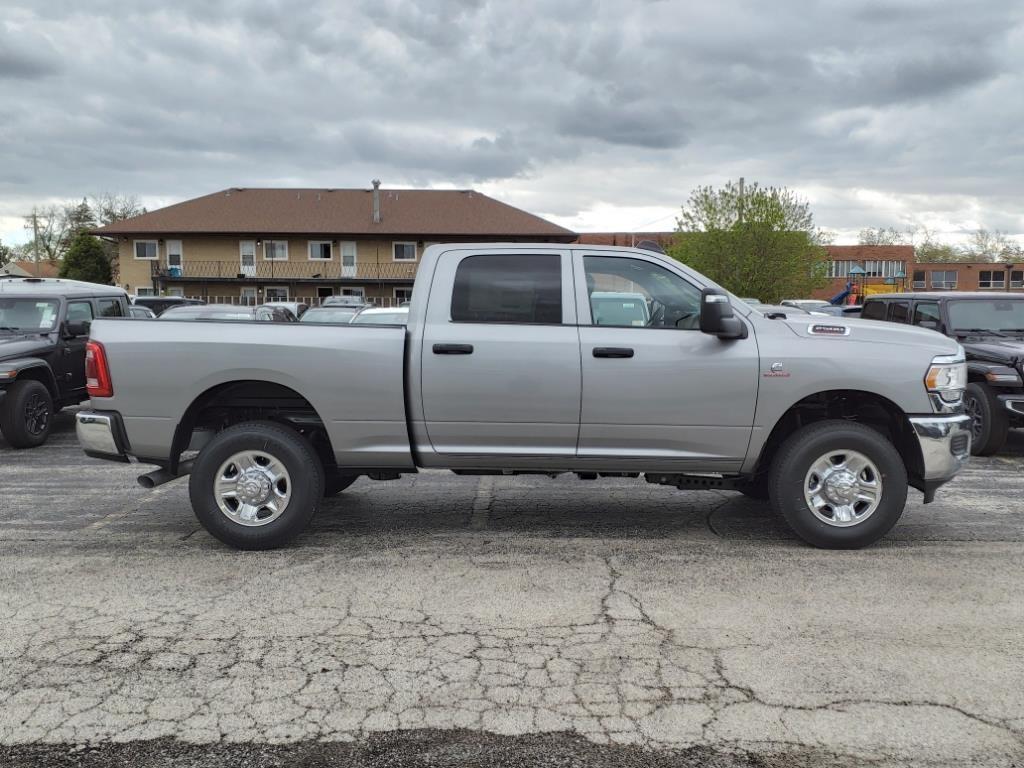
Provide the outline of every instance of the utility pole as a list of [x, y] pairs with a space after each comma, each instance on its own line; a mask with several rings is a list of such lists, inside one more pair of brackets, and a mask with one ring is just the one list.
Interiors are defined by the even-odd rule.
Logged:
[[35, 264], [35, 276], [40, 277], [40, 265], [38, 247], [39, 247], [38, 224], [37, 214], [34, 209], [32, 213], [33, 233], [33, 252]]

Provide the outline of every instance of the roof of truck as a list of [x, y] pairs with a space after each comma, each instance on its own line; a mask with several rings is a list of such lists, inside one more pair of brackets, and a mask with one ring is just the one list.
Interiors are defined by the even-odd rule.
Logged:
[[0, 294], [65, 297], [128, 296], [123, 289], [113, 286], [65, 279], [25, 277], [1, 277], [0, 282]]
[[1024, 300], [1024, 292], [1015, 291], [1011, 292], [996, 290], [992, 291], [976, 291], [972, 292], [964, 291], [946, 291], [876, 294], [865, 297], [865, 301], [884, 299], [919, 299], [936, 300], [991, 299], [995, 298], [1004, 299]]

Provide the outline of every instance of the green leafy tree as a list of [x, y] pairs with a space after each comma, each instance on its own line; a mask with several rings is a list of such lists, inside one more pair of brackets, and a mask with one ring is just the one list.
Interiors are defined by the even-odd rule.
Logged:
[[738, 295], [755, 297], [767, 302], [777, 302], [783, 299], [807, 297], [814, 289], [827, 285], [825, 244], [829, 235], [815, 227], [808, 202], [786, 188], [762, 188], [754, 182], [741, 191], [740, 185], [730, 181], [722, 188], [700, 187], [692, 192], [677, 221], [679, 234], [668, 250], [670, 255], [706, 275]]
[[111, 284], [112, 278], [109, 260], [102, 243], [99, 239], [82, 231], [72, 242], [61, 264], [59, 273], [60, 277], [96, 283]]
[[860, 245], [904, 245], [908, 243], [911, 237], [911, 233], [898, 230], [891, 227], [871, 227], [860, 230], [858, 240]]
[[16, 258], [16, 253], [15, 249], [0, 242], [0, 267], [4, 266]]

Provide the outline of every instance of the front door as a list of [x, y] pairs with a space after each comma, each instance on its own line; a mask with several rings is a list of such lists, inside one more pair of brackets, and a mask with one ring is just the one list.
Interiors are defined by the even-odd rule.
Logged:
[[[63, 383], [60, 388], [62, 392], [66, 391], [70, 395], [69, 400], [76, 401], [86, 396], [85, 389], [86, 385], [84, 365], [85, 347], [88, 340], [88, 332], [84, 335], [62, 340], [63, 348], [59, 375], [63, 377]], [[93, 305], [89, 299], [68, 301], [66, 323], [86, 322], [91, 323], [94, 318]]]
[[631, 253], [619, 255], [577, 253], [574, 257], [579, 313], [583, 387], [578, 455], [582, 458], [635, 458], [665, 461], [683, 470], [691, 466], [720, 466], [723, 471], [735, 471], [742, 463], [751, 435], [757, 394], [759, 361], [755, 338], [725, 341], [699, 331], [700, 288], [660, 259]]
[[256, 272], [255, 241], [249, 240], [244, 240], [240, 242], [240, 273], [245, 277], [256, 277]]
[[357, 254], [355, 242], [346, 241], [340, 244], [341, 254], [341, 277], [355, 277], [357, 274]]
[[561, 252], [530, 253], [525, 247], [522, 253], [475, 253], [467, 250], [448, 251], [439, 258], [428, 303], [420, 364], [423, 414], [433, 450], [441, 454], [515, 457], [554, 456], [573, 457], [576, 446], [580, 397], [580, 361], [569, 253]]

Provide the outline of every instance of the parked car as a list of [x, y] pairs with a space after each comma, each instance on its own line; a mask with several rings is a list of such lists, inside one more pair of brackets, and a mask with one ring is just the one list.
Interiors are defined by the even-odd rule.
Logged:
[[408, 307], [385, 308], [371, 307], [366, 307], [351, 318], [350, 322], [354, 324], [392, 324], [403, 325], [407, 324], [408, 320], [409, 311]]
[[348, 324], [352, 319], [360, 310], [356, 307], [338, 306], [323, 306], [319, 307], [313, 307], [306, 311], [300, 319], [301, 322], [316, 323], [339, 324]]
[[153, 311], [156, 316], [160, 316], [163, 312], [172, 307], [199, 305], [205, 305], [204, 301], [198, 299], [194, 299], [175, 296], [135, 296], [132, 301], [134, 306], [139, 306], [146, 307]]
[[335, 296], [325, 297], [321, 303], [321, 306], [326, 306], [337, 307], [341, 306], [352, 307], [359, 309], [370, 305], [362, 296], [354, 296], [344, 295], [342, 296]]
[[819, 310], [822, 308], [832, 306], [829, 302], [824, 300], [804, 299], [796, 299], [794, 300], [783, 300], [779, 303], [783, 306], [787, 306], [799, 308], [811, 311]]
[[[959, 344], [930, 331], [835, 318], [768, 319], [697, 272], [666, 256], [642, 249], [591, 245], [462, 243], [425, 248], [406, 325], [202, 326], [186, 323], [94, 323], [93, 330], [92, 408], [77, 415], [79, 441], [89, 455], [123, 461], [127, 456], [158, 467], [139, 478], [148, 487], [188, 474], [191, 505], [204, 528], [235, 548], [260, 549], [280, 546], [304, 530], [325, 496], [339, 493], [361, 475], [380, 481], [427, 468], [474, 474], [518, 473], [646, 476], [647, 482], [685, 489], [731, 489], [769, 501], [799, 536], [817, 547], [854, 548], [875, 542], [897, 524], [910, 486], [922, 490], [925, 503], [968, 462], [971, 420], [960, 411], [967, 371]], [[651, 309], [646, 326], [603, 324], [591, 314], [592, 286], [628, 284]]]
[[152, 310], [147, 307], [140, 305], [130, 305], [128, 308], [128, 316], [137, 319], [155, 319], [156, 315]]
[[830, 305], [828, 306], [821, 306], [814, 309], [814, 314], [821, 314], [839, 317], [860, 317], [861, 305]]
[[291, 301], [267, 301], [261, 306], [272, 307], [280, 307], [289, 310], [296, 318], [301, 319], [304, 313], [309, 309], [309, 305], [301, 302]]
[[973, 452], [977, 455], [992, 455], [1005, 445], [1010, 427], [1024, 427], [1024, 293], [964, 292], [925, 293], [876, 295], [868, 298], [863, 305], [862, 318], [915, 325], [940, 332], [959, 341], [966, 354], [968, 381], [964, 402], [966, 411], [972, 420]]
[[77, 404], [87, 399], [85, 367], [86, 343], [92, 320], [98, 317], [125, 317], [130, 305], [125, 291], [110, 286], [60, 279], [0, 278], [0, 431], [11, 446], [17, 448], [35, 447], [44, 443], [49, 435], [54, 414], [64, 407]]
[[166, 310], [160, 315], [159, 320], [220, 320], [277, 322], [293, 323], [298, 321], [291, 311], [284, 307], [263, 305], [254, 306], [222, 304], [209, 304], [211, 305], [172, 307]]

